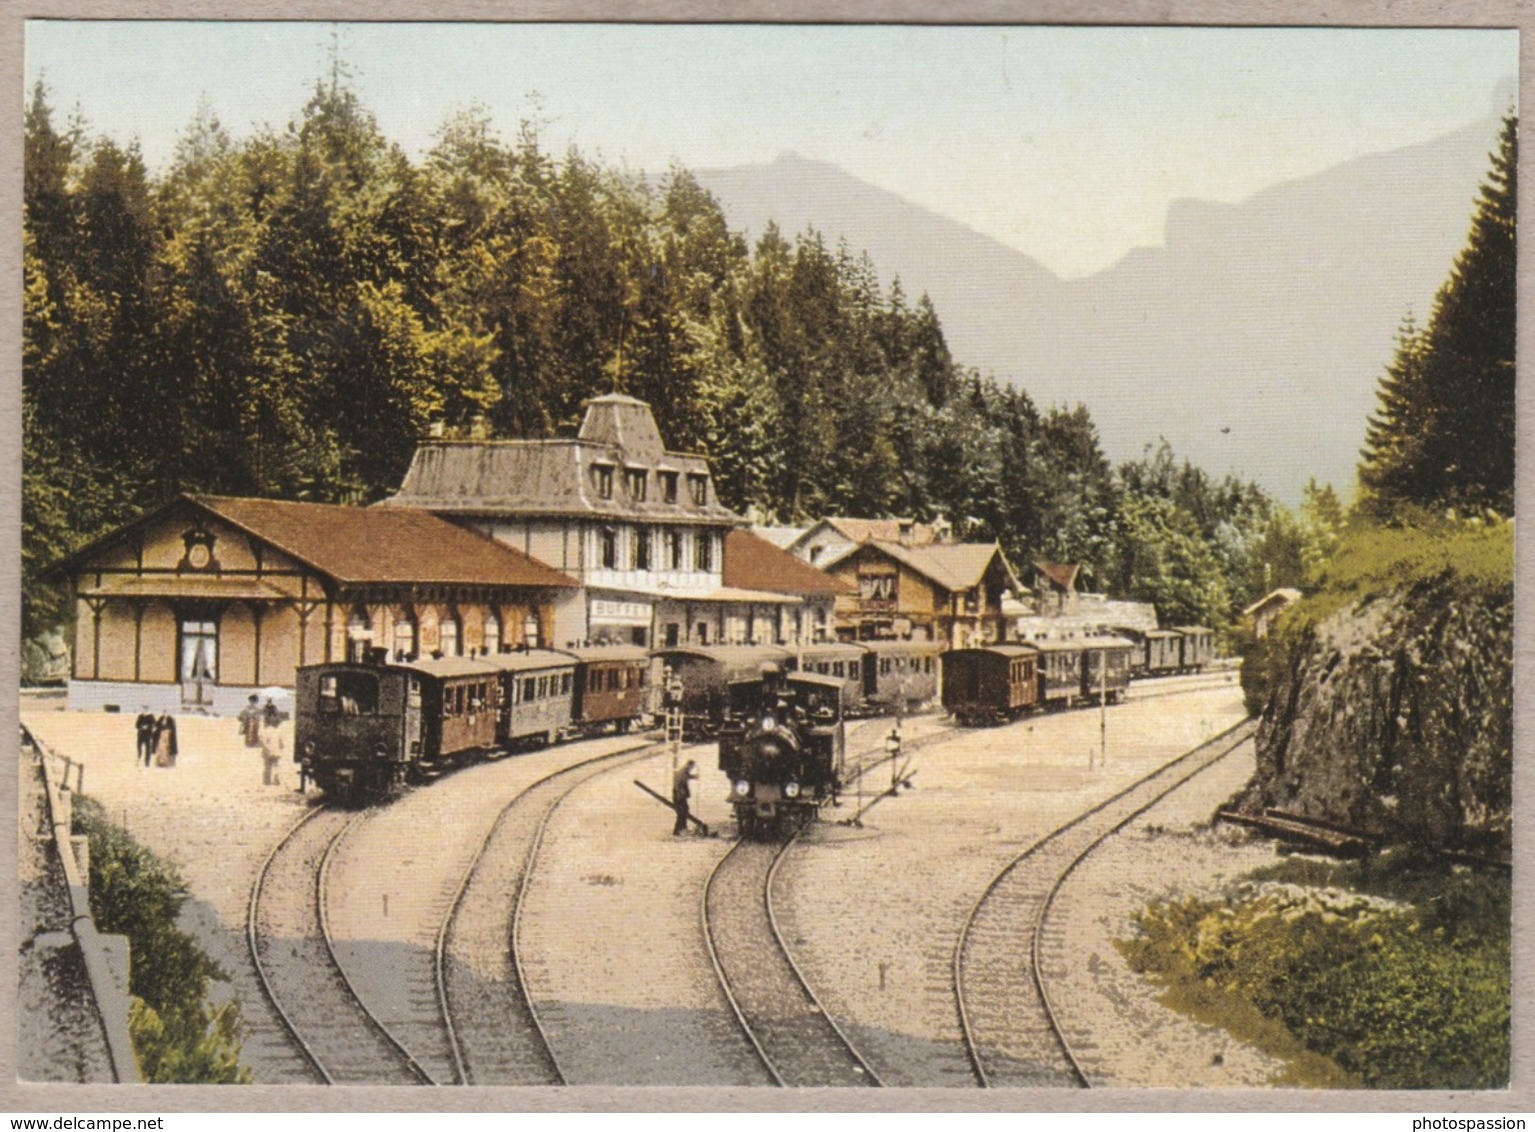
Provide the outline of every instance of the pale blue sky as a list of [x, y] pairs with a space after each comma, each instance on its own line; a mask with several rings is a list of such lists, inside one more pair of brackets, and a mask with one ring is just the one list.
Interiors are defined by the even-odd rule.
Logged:
[[[823, 160], [1025, 251], [1064, 277], [1099, 271], [1134, 246], [1160, 242], [1167, 204], [1183, 196], [1234, 202], [1279, 181], [1319, 171], [1349, 158], [1424, 141], [1501, 111], [1513, 90], [1518, 44], [1514, 31], [1285, 29], [453, 24], [339, 24], [341, 49], [357, 90], [388, 136], [419, 157], [446, 116], [472, 104], [483, 105], [508, 139], [541, 96], [544, 147], [560, 153], [569, 143], [611, 162], [658, 174], [674, 161], [695, 168], [769, 162], [784, 150]], [[26, 39], [26, 86], [43, 77], [61, 113], [79, 109], [92, 132], [139, 141], [152, 168], [164, 165], [204, 96], [235, 136], [293, 119], [328, 64], [331, 23], [271, 23], [30, 21]]]

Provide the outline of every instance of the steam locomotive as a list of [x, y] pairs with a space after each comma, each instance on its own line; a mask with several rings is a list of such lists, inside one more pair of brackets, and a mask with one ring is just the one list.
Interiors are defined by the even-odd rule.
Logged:
[[842, 679], [817, 673], [789, 672], [771, 666], [756, 676], [735, 679], [728, 684], [727, 703], [719, 731], [719, 769], [726, 775], [741, 837], [780, 833], [813, 819], [824, 805], [835, 801], [845, 770], [845, 729]]

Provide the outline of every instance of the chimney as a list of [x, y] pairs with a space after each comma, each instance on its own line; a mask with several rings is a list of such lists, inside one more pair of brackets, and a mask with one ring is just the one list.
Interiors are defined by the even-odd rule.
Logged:
[[907, 518], [898, 520], [898, 537], [900, 545], [904, 547], [911, 547], [914, 542], [914, 534], [915, 520]]

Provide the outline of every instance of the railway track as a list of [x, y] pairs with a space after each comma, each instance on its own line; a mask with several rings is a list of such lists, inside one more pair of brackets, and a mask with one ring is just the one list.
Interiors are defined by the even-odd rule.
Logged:
[[1047, 916], [1060, 886], [1094, 847], [1179, 786], [1250, 741], [1257, 722], [1248, 719], [1122, 790], [1043, 838], [999, 871], [977, 900], [961, 930], [951, 961], [953, 992], [966, 1054], [976, 1081], [982, 1087], [1090, 1086], [1064, 1026], [1053, 1011], [1046, 984], [1053, 973], [1046, 961], [1045, 946], [1053, 943]]
[[717, 977], [734, 1014], [775, 1084], [788, 1087], [877, 1086], [882, 1083], [821, 1005], [787, 949], [774, 912], [772, 888], [778, 865], [798, 835], [781, 844], [739, 840], [714, 868], [705, 887], [701, 911], [704, 936]]
[[529, 786], [502, 810], [487, 832], [462, 879], [438, 935], [434, 958], [443, 1016], [447, 1025], [459, 1082], [477, 1085], [558, 1085], [566, 1083], [549, 1034], [550, 1007], [539, 1008], [531, 991], [522, 943], [523, 907], [546, 829], [555, 812], [576, 789], [597, 776], [657, 754], [660, 744], [615, 752], [554, 771]]
[[336, 959], [325, 911], [325, 883], [336, 848], [349, 831], [366, 818], [366, 813], [352, 813], [322, 806], [309, 811], [275, 846], [262, 865], [252, 889], [247, 918], [247, 942], [260, 988], [320, 1084], [429, 1085], [434, 1081], [361, 1002]]

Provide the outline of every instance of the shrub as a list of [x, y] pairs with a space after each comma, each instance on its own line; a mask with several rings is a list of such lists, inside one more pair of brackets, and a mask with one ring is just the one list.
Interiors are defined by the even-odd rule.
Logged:
[[[1278, 1020], [1305, 1048], [1323, 1055], [1365, 1086], [1383, 1088], [1489, 1089], [1507, 1085], [1510, 1061], [1510, 968], [1509, 885], [1504, 879], [1405, 860], [1370, 875], [1362, 866], [1286, 865], [1259, 873], [1231, 888], [1222, 900], [1193, 897], [1150, 904], [1137, 916], [1139, 935], [1122, 946], [1134, 970], [1160, 975], [1169, 986], [1191, 980], [1252, 1005], [1262, 1016]], [[1186, 992], [1170, 1000], [1190, 1000]]]
[[249, 1083], [249, 1072], [238, 1064], [243, 1027], [238, 1001], [214, 1007], [206, 999], [211, 982], [229, 977], [175, 922], [188, 895], [178, 871], [107, 819], [100, 804], [84, 797], [75, 800], [74, 828], [88, 837], [90, 846], [90, 893], [92, 914], [100, 931], [125, 935], [130, 941], [130, 1028], [144, 1081], [151, 1083]]

